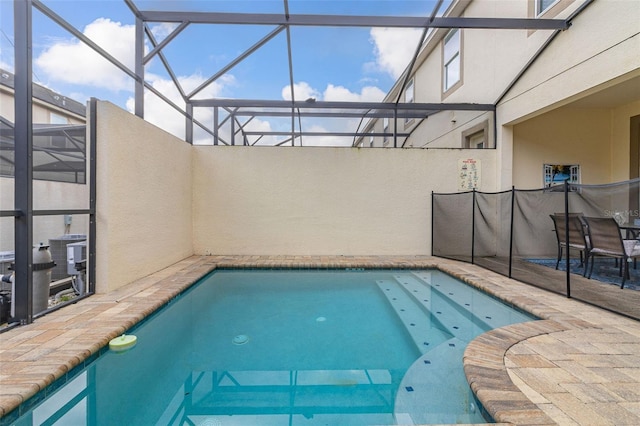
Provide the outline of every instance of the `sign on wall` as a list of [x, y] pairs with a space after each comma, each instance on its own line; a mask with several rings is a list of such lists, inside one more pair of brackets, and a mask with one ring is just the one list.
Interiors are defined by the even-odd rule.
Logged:
[[481, 164], [480, 160], [474, 159], [458, 159], [459, 182], [458, 189], [460, 191], [468, 191], [479, 188], [481, 183]]

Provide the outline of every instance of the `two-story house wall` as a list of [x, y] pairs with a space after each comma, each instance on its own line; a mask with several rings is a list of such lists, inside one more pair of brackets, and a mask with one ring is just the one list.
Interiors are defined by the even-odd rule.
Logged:
[[[640, 3], [624, 1], [544, 0], [465, 0], [453, 2], [444, 15], [450, 17], [505, 18], [542, 18], [571, 19], [571, 26], [565, 31], [519, 29], [433, 29], [428, 35], [412, 69], [406, 70], [386, 97], [385, 102], [450, 103], [494, 104], [497, 112], [444, 110], [420, 119], [370, 120], [365, 127], [367, 132], [382, 132], [386, 124], [388, 132], [411, 133], [409, 137], [397, 139], [397, 148], [495, 148], [499, 166], [494, 172], [500, 176], [501, 186], [506, 189], [513, 185], [524, 188], [543, 187], [546, 167], [555, 164], [572, 165], [577, 172], [572, 176], [581, 183], [601, 183], [638, 177], [638, 138], [633, 131], [633, 117], [640, 115], [640, 35]], [[393, 136], [388, 136], [386, 146], [382, 137], [362, 137], [355, 144], [362, 147], [393, 147]]]

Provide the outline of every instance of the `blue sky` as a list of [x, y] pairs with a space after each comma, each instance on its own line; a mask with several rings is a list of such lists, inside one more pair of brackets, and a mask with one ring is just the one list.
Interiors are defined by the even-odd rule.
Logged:
[[[380, 101], [392, 86], [411, 58], [421, 33], [420, 29], [389, 29], [318, 27], [293, 27], [291, 31], [294, 81], [296, 99], [315, 98], [319, 100]], [[34, 81], [81, 102], [93, 96], [132, 110], [133, 82], [122, 72], [90, 51], [83, 43], [35, 9], [33, 15], [33, 63]], [[187, 91], [193, 89], [276, 28], [265, 26], [236, 26], [191, 24], [163, 50], [174, 71]], [[203, 91], [200, 97], [218, 97], [248, 99], [290, 99], [290, 88], [285, 31], [284, 31]], [[134, 16], [122, 0], [44, 0], [44, 4], [133, 70], [133, 40]], [[364, 0], [330, 1], [289, 0], [290, 14], [331, 14], [366, 15], [429, 16], [435, 1]], [[184, 1], [133, 1], [140, 10], [159, 10], [258, 13], [284, 13], [283, 1], [214, 0]], [[13, 71], [13, 0], [0, 0], [0, 67]], [[161, 62], [156, 57], [145, 68], [146, 80], [182, 105]], [[146, 103], [146, 116], [150, 121], [164, 124], [175, 121], [175, 127], [167, 130], [180, 135], [184, 120], [165, 117], [166, 107], [151, 105], [155, 101], [152, 96]], [[160, 41], [175, 25], [153, 24], [153, 32]], [[257, 120], [252, 126], [278, 128], [279, 124]], [[209, 120], [207, 112], [200, 119]]]

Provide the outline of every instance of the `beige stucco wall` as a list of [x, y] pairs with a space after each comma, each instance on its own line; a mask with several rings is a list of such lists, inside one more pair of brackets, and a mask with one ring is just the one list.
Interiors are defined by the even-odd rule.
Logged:
[[630, 121], [631, 117], [640, 115], [640, 99], [638, 101], [615, 108], [611, 110], [611, 124], [612, 131], [611, 138], [613, 143], [611, 156], [612, 158], [611, 181], [615, 182], [630, 179], [629, 168], [631, 131], [630, 130]]
[[518, 188], [539, 188], [542, 184], [542, 164], [578, 164], [581, 168], [581, 184], [598, 184], [629, 180], [630, 132], [630, 117], [640, 114], [640, 101], [619, 107], [608, 109], [562, 107], [513, 126], [514, 132], [513, 156], [514, 170], [513, 183]]
[[531, 66], [499, 105], [502, 123], [513, 123], [543, 112], [565, 105], [600, 89], [603, 84], [618, 78], [630, 78], [640, 72], [640, 37], [637, 33], [640, 20], [640, 9], [636, 1], [596, 1], [588, 7], [574, 20], [574, 24], [566, 31], [560, 33]]
[[198, 254], [284, 254], [301, 255], [430, 254], [431, 229], [431, 191], [456, 192], [458, 183], [458, 160], [472, 157], [482, 161], [482, 190], [495, 191], [495, 150], [410, 150], [390, 149], [216, 147], [194, 147], [193, 183], [194, 187], [194, 251]]
[[513, 151], [514, 169], [513, 184], [520, 189], [542, 188], [543, 184], [543, 164], [563, 164], [580, 165], [582, 184], [597, 184], [609, 182], [611, 167], [611, 117], [608, 110], [591, 109], [562, 108], [526, 121], [514, 127], [514, 142]]
[[96, 256], [97, 292], [109, 291], [159, 270], [192, 254], [191, 201], [191, 146], [186, 143], [107, 102], [98, 102], [97, 136], [97, 251]]
[[[499, 163], [505, 166], [500, 185], [503, 190], [513, 185], [517, 187], [539, 187], [542, 181], [541, 170], [543, 162], [567, 164], [576, 162], [582, 166], [582, 183], [604, 183], [629, 179], [629, 118], [640, 113], [637, 102], [616, 107], [593, 109], [572, 107], [572, 103], [592, 94], [640, 75], [640, 37], [637, 33], [640, 20], [640, 7], [633, 1], [600, 1], [593, 3], [578, 15], [570, 29], [560, 33], [497, 106]], [[513, 164], [512, 174], [508, 173], [508, 164]]]

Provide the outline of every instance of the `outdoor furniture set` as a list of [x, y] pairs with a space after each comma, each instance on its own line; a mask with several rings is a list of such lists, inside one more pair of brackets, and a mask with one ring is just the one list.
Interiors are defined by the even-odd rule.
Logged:
[[620, 261], [619, 272], [622, 278], [621, 288], [624, 288], [625, 283], [629, 276], [629, 263], [634, 262], [640, 255], [640, 242], [637, 238], [640, 227], [633, 224], [620, 224], [612, 217], [588, 217], [581, 213], [568, 213], [566, 217], [564, 213], [558, 213], [550, 215], [553, 221], [558, 245], [558, 255], [556, 265], [557, 270], [565, 248], [580, 251], [580, 265], [584, 267], [583, 276], [591, 278], [596, 256], [613, 258]]

